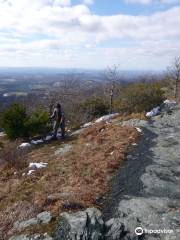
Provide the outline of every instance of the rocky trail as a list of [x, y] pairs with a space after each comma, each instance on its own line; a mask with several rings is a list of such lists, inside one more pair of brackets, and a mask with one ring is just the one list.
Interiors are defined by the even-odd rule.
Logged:
[[[113, 182], [112, 192], [110, 194], [111, 199], [108, 203], [104, 213], [104, 216], [107, 221], [106, 224], [108, 226], [109, 230], [107, 234], [107, 239], [180, 239], [180, 164], [180, 150], [179, 146], [180, 136], [180, 110], [178, 107], [170, 114], [164, 114], [154, 117], [151, 122], [147, 123], [141, 121], [135, 123], [132, 121], [127, 122], [126, 124], [142, 126], [143, 131], [143, 135], [138, 147], [129, 155], [126, 163], [119, 171]], [[141, 227], [139, 235], [135, 234], [135, 230], [137, 227]], [[165, 232], [158, 233], [162, 230]], [[154, 232], [150, 230], [155, 230]]]
[[32, 240], [36, 239], [53, 240], [134, 240], [180, 240], [180, 149], [179, 145], [180, 141], [180, 106], [176, 106], [175, 110], [169, 111], [162, 111], [161, 115], [154, 117], [148, 121], [134, 119], [121, 123], [115, 120], [113, 124], [120, 124], [138, 127], [142, 130], [142, 136], [138, 145], [134, 147], [127, 157], [126, 163], [122, 166], [112, 180], [111, 190], [104, 201], [104, 209], [101, 211], [95, 208], [89, 208], [83, 211], [72, 213], [61, 213], [58, 227], [53, 237], [43, 235], [29, 236], [23, 235], [11, 238], [11, 240]]

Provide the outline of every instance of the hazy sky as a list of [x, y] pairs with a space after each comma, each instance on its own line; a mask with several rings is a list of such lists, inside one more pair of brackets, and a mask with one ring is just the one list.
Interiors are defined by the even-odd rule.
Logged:
[[166, 67], [174, 57], [180, 55], [180, 0], [0, 0], [0, 66], [38, 66], [78, 68], [103, 68], [115, 64], [119, 64], [122, 69], [162, 69]]

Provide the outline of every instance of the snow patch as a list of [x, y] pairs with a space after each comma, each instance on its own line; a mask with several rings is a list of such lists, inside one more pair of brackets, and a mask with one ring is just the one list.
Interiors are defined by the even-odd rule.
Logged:
[[53, 136], [49, 135], [47, 136], [46, 136], [45, 140], [48, 141], [52, 139], [52, 137]]
[[27, 174], [29, 176], [34, 172], [36, 171], [34, 170], [29, 170]]
[[31, 144], [29, 143], [23, 143], [19, 145], [19, 148], [27, 148], [31, 147]]
[[32, 140], [31, 143], [32, 144], [36, 145], [44, 143], [45, 142], [41, 139], [37, 140]]
[[106, 123], [108, 124], [109, 122], [108, 121], [117, 116], [120, 114], [118, 113], [114, 113], [116, 114], [111, 114], [105, 115], [95, 120], [95, 122], [89, 122], [84, 124], [81, 128], [87, 128], [95, 124], [95, 123], [99, 123], [103, 121], [107, 121]]
[[48, 163], [45, 163], [41, 162], [39, 163], [31, 163], [29, 164], [29, 168], [38, 169], [44, 168], [47, 167]]
[[137, 146], [137, 143], [132, 143], [132, 146]]
[[136, 127], [136, 130], [140, 133], [142, 133], [142, 130], [140, 128]]
[[96, 120], [95, 123], [99, 123], [103, 121], [107, 121], [119, 115], [119, 113], [114, 113], [116, 114], [109, 114], [101, 117]]
[[85, 123], [82, 127], [82, 128], [86, 128], [92, 126], [94, 124], [91, 122], [87, 122], [89, 123]]
[[151, 111], [146, 113], [146, 117], [153, 117], [159, 114], [160, 112], [160, 107], [159, 106], [154, 108], [151, 110]]
[[5, 137], [7, 135], [3, 132], [0, 132], [0, 137]]
[[175, 105], [176, 103], [177, 102], [173, 100], [169, 100], [167, 98], [164, 102], [164, 104], [170, 104]]

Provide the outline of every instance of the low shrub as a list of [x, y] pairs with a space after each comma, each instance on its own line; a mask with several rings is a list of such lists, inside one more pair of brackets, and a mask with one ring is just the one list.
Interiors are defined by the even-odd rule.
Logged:
[[87, 120], [92, 120], [94, 118], [99, 117], [103, 115], [108, 114], [108, 111], [109, 107], [107, 103], [101, 98], [97, 97], [93, 97], [84, 101], [81, 105], [81, 109], [82, 111], [85, 115]]
[[27, 130], [25, 124], [27, 120], [27, 118], [26, 109], [22, 106], [18, 104], [12, 104], [4, 113], [2, 119], [2, 126], [10, 139], [14, 139], [26, 136], [27, 134]]
[[124, 88], [120, 97], [116, 102], [115, 105], [116, 109], [121, 112], [132, 113], [137, 113], [150, 110], [154, 107], [159, 105], [163, 102], [164, 98], [164, 92], [163, 92], [160, 84], [156, 82], [151, 82], [153, 83], [134, 83], [129, 85]]
[[27, 137], [45, 133], [47, 131], [48, 131], [49, 127], [48, 122], [49, 124], [49, 118], [48, 113], [42, 110], [37, 110], [28, 116], [24, 107], [18, 104], [12, 104], [4, 113], [2, 119], [2, 126], [7, 135], [10, 139], [25, 138]]
[[49, 129], [48, 123], [49, 121], [49, 117], [48, 113], [40, 109], [38, 109], [30, 115], [25, 124], [27, 130], [28, 136], [33, 136], [37, 134], [45, 134]]

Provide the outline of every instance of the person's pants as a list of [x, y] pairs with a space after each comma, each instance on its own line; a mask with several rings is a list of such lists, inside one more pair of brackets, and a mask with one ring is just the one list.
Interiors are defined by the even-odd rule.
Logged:
[[54, 122], [53, 131], [53, 137], [56, 138], [57, 136], [58, 130], [60, 126], [61, 129], [61, 137], [64, 138], [65, 136], [65, 123], [63, 122], [61, 123], [57, 121]]
[[61, 136], [63, 140], [65, 136], [65, 123], [63, 121], [60, 125], [61, 131]]

